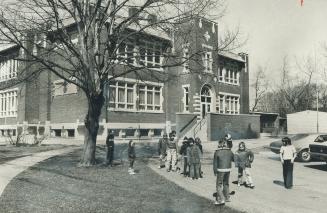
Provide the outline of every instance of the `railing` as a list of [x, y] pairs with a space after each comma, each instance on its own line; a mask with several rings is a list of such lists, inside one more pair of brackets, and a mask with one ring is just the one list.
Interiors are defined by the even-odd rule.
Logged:
[[206, 116], [199, 121], [201, 122], [198, 122], [196, 126], [194, 128], [194, 138], [195, 138], [198, 132], [201, 131], [202, 127], [206, 124], [207, 118], [207, 116]]
[[180, 136], [182, 132], [188, 127], [197, 119], [197, 115], [195, 115], [190, 121], [179, 130], [179, 134]]

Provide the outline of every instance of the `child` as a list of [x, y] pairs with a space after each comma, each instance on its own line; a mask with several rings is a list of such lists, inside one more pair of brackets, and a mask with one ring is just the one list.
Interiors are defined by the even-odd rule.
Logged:
[[194, 144], [194, 140], [193, 138], [189, 138], [190, 140], [190, 146], [187, 150], [187, 154], [188, 162], [190, 169], [190, 175], [193, 180], [196, 179], [198, 179], [200, 177], [199, 170], [201, 156], [201, 152], [199, 147], [198, 146]]
[[188, 138], [186, 137], [184, 137], [183, 144], [181, 147], [180, 151], [180, 155], [184, 156], [183, 157], [183, 174], [185, 178], [187, 176], [189, 172], [187, 168], [188, 166], [187, 151], [187, 149], [189, 146]]
[[135, 174], [134, 169], [133, 167], [136, 156], [135, 151], [135, 142], [134, 142], [131, 140], [130, 139], [128, 146], [128, 155], [129, 163], [130, 163], [128, 171], [130, 175], [134, 175]]
[[253, 152], [245, 147], [245, 143], [244, 142], [240, 142], [239, 145], [239, 149], [236, 151], [235, 156], [235, 166], [238, 167], [238, 185], [239, 187], [242, 183], [242, 179], [244, 175], [245, 177], [245, 186], [247, 186], [253, 189], [254, 187], [250, 172], [251, 164], [253, 162], [254, 158]]
[[[199, 148], [201, 152], [201, 155], [203, 155], [203, 149], [200, 138], [198, 137], [195, 138], [195, 143]], [[201, 162], [199, 165], [199, 177], [202, 178], [203, 178], [203, 173], [201, 169]]]
[[217, 175], [216, 186], [217, 194], [216, 198], [215, 205], [224, 205], [226, 201], [227, 202], [230, 202], [229, 184], [229, 180], [231, 168], [231, 163], [234, 159], [234, 157], [233, 153], [230, 149], [227, 144], [227, 140], [225, 139], [221, 139], [218, 144], [218, 148], [215, 152], [213, 162], [213, 170], [216, 177]]

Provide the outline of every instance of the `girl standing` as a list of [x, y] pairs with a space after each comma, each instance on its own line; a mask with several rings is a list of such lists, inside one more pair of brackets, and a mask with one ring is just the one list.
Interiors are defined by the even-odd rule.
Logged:
[[291, 139], [287, 137], [284, 137], [282, 140], [283, 145], [282, 146], [280, 150], [280, 156], [281, 162], [283, 166], [283, 172], [284, 184], [285, 188], [290, 189], [293, 187], [293, 168], [294, 160], [296, 156], [296, 152], [295, 148], [291, 143]]

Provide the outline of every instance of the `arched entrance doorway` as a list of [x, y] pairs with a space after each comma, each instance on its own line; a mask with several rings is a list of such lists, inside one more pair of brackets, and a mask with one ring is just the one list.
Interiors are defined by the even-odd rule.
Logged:
[[209, 86], [208, 85], [204, 85], [201, 90], [201, 115], [203, 119], [207, 113], [207, 112], [211, 112], [212, 108], [212, 92]]

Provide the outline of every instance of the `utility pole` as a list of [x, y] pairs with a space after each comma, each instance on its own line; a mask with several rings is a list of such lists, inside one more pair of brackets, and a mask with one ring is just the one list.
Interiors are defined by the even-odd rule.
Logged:
[[318, 86], [317, 89], [317, 97], [316, 104], [317, 118], [317, 133], [319, 133], [319, 115], [318, 117], [319, 111], [319, 95]]

